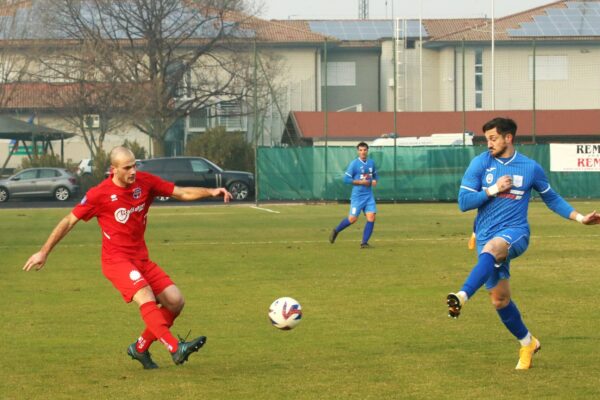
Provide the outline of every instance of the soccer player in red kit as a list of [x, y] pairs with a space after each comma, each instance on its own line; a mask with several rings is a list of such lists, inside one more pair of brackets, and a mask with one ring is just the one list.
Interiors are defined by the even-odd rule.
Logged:
[[82, 218], [85, 222], [95, 216], [102, 231], [102, 271], [120, 293], [125, 301], [137, 303], [146, 328], [137, 340], [128, 347], [127, 352], [132, 358], [140, 362], [145, 369], [153, 369], [158, 367], [153, 361], [147, 348], [157, 339], [169, 350], [176, 365], [184, 363], [191, 353], [197, 352], [205, 343], [207, 337], [201, 336], [189, 342], [179, 341], [172, 335], [169, 329], [184, 307], [184, 299], [179, 289], [162, 269], [149, 259], [144, 237], [148, 210], [156, 196], [172, 197], [182, 201], [193, 201], [201, 198], [222, 196], [227, 204], [231, 199], [231, 194], [224, 188], [213, 189], [193, 187], [178, 187], [151, 174], [136, 171], [136, 162], [133, 153], [125, 147], [115, 147], [110, 154], [112, 172], [111, 176], [89, 191], [80, 203], [65, 217], [59, 222], [39, 252], [32, 255], [23, 267], [24, 271], [40, 270], [44, 265], [51, 250]]

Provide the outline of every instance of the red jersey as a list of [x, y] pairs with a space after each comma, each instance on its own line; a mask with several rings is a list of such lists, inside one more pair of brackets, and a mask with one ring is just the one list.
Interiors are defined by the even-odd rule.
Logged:
[[103, 235], [102, 248], [102, 259], [106, 260], [125, 259], [143, 260], [148, 258], [148, 252], [144, 238], [148, 210], [153, 201], [155, 196], [171, 196], [174, 189], [174, 184], [151, 174], [138, 171], [134, 183], [125, 188], [119, 187], [112, 182], [112, 175], [97, 186], [90, 189], [80, 203], [71, 211], [77, 218], [86, 221], [96, 216]]

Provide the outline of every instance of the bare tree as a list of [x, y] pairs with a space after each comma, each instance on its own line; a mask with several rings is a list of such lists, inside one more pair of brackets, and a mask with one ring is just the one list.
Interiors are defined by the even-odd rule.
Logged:
[[[83, 139], [89, 150], [92, 159], [103, 149], [103, 143], [107, 133], [114, 133], [130, 120], [126, 94], [134, 89], [131, 84], [123, 84], [115, 80], [113, 76], [98, 73], [95, 61], [98, 55], [94, 46], [86, 41], [78, 42], [58, 40], [37, 54], [36, 67], [29, 74], [30, 78], [36, 82], [40, 91], [48, 95], [42, 100], [48, 109], [61, 109], [59, 114], [64, 122]], [[46, 41], [53, 42], [52, 37]]]
[[[64, 0], [50, 0], [48, 25], [53, 27], [57, 37], [90, 50], [87, 73], [98, 82], [109, 82], [113, 85], [123, 85], [130, 90], [119, 90], [121, 109], [129, 114], [135, 126], [153, 139], [155, 155], [163, 155], [165, 138], [169, 128], [175, 121], [192, 111], [222, 101], [242, 100], [249, 95], [253, 73], [252, 52], [247, 50], [254, 39], [254, 32], [245, 26], [251, 12], [243, 0]], [[72, 62], [85, 64], [80, 51], [71, 53]]]
[[20, 89], [19, 83], [23, 82], [28, 75], [32, 60], [35, 58], [35, 50], [31, 48], [24, 51], [26, 39], [30, 39], [30, 32], [24, 22], [28, 19], [30, 8], [23, 8], [18, 4], [8, 5], [2, 7], [3, 14], [0, 22], [0, 108], [4, 108], [10, 105], [11, 102]]

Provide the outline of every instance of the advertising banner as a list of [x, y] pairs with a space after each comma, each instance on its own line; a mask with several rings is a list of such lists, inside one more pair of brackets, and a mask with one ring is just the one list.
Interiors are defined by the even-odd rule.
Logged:
[[600, 144], [555, 144], [550, 144], [550, 170], [553, 172], [600, 172]]

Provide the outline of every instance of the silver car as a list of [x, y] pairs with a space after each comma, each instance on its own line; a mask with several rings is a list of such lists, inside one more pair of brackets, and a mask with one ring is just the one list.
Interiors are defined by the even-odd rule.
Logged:
[[12, 197], [16, 198], [23, 197], [53, 197], [59, 201], [65, 201], [77, 195], [79, 188], [77, 178], [70, 172], [62, 168], [32, 168], [21, 171], [6, 179], [0, 181], [0, 203], [6, 201]]

